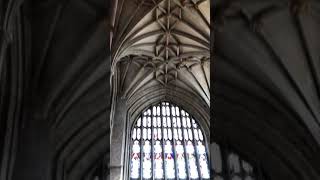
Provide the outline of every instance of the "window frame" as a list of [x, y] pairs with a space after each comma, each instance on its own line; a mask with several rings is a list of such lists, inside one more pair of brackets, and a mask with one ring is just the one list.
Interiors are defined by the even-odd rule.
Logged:
[[[215, 142], [211, 142], [210, 146], [214, 143], [218, 146], [219, 146], [220, 150], [222, 170], [220, 173], [216, 173], [212, 166], [210, 170], [211, 174], [211, 178], [215, 178], [216, 176], [220, 176], [226, 180], [232, 180], [233, 176], [237, 175], [244, 179], [245, 174], [243, 173], [244, 169], [241, 161], [245, 161], [247, 163], [252, 167], [252, 171], [249, 175], [255, 179], [256, 180], [269, 180], [268, 176], [263, 169], [261, 164], [260, 163], [244, 154], [229, 142], [225, 141], [221, 142], [222, 141], [213, 141]], [[230, 154], [234, 154], [238, 156], [239, 160], [239, 167], [241, 172], [237, 173], [234, 173], [230, 172], [229, 162], [228, 158]], [[211, 161], [212, 164], [212, 158], [210, 161]]]
[[[124, 165], [123, 179], [126, 180], [130, 180], [130, 168], [131, 154], [132, 148], [131, 143], [132, 131], [139, 118], [141, 117], [142, 113], [151, 108], [163, 102], [167, 102], [171, 105], [173, 105], [177, 106], [181, 109], [182, 109], [190, 115], [195, 120], [197, 124], [199, 129], [202, 131], [203, 137], [204, 147], [205, 145], [208, 161], [209, 171], [211, 177], [211, 163], [210, 158], [211, 160], [210, 153], [210, 138], [209, 123], [209, 119], [204, 119], [203, 117], [199, 116], [200, 111], [196, 107], [192, 107], [192, 105], [188, 106], [188, 104], [186, 105], [182, 105], [176, 102], [171, 99], [170, 100], [166, 99], [162, 99], [155, 102], [146, 104], [143, 108], [139, 110], [139, 113], [135, 113], [135, 115], [131, 115], [134, 114], [129, 112], [128, 110], [127, 117], [126, 131], [125, 144], [125, 149], [124, 162], [123, 167]], [[205, 113], [208, 113], [208, 114], [205, 115], [209, 115], [209, 111]], [[194, 111], [190, 110], [194, 108]]]

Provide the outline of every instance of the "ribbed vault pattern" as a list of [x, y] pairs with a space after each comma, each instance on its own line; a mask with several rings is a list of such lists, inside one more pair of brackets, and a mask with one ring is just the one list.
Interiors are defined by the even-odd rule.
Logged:
[[[135, 1], [135, 8], [146, 11], [144, 16], [139, 19], [135, 19], [136, 14], [132, 14], [133, 24], [132, 28], [122, 34], [116, 31], [113, 38], [120, 41], [114, 41], [113, 57], [114, 71], [118, 75], [117, 80], [118, 93], [125, 97], [129, 97], [147, 87], [158, 86], [177, 86], [195, 94], [206, 103], [209, 104], [210, 98], [209, 88], [210, 88], [210, 25], [210, 5], [208, 0], [186, 1], [171, 0], [155, 1]], [[120, 27], [122, 20], [120, 13], [118, 23]], [[117, 37], [121, 34], [121, 38]]]
[[250, 157], [260, 160], [272, 179], [319, 179], [320, 175], [319, 163], [320, 159], [319, 153], [320, 133], [320, 53], [319, 33], [320, 25], [320, 5], [318, 1], [289, 1], [285, 0], [279, 1], [248, 1], [242, 0], [237, 2], [225, 1], [215, 1], [213, 12], [215, 24], [214, 55], [215, 62], [213, 72], [215, 78], [214, 87], [214, 126], [215, 137], [222, 136]]
[[0, 2], [0, 136], [0, 180], [35, 180], [39, 179], [62, 180], [93, 180], [96, 175], [101, 172], [103, 162], [108, 150], [109, 130], [108, 121], [110, 105], [110, 88], [108, 78], [110, 78], [110, 55], [106, 55], [108, 38], [105, 19], [108, 11], [105, 0], [77, 0], [59, 1], [45, 0], [41, 1], [25, 0], [5, 0]]
[[50, 127], [50, 140], [51, 150], [50, 176], [52, 180], [59, 180], [63, 179], [74, 180], [78, 180], [93, 179], [94, 173], [102, 164], [107, 153], [109, 128], [107, 123], [111, 100], [109, 96], [110, 91], [108, 78], [110, 77], [110, 57], [107, 56], [107, 36], [105, 19], [107, 10], [104, 0], [73, 0], [69, 1], [45, 2], [31, 4], [33, 8], [32, 21], [32, 31], [34, 34], [32, 41], [33, 61], [33, 67], [34, 100], [37, 105], [37, 114], [41, 114]]

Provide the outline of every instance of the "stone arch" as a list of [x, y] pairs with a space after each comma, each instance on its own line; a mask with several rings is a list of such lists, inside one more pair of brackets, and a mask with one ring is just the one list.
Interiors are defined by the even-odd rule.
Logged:
[[[204, 135], [204, 140], [206, 148], [209, 151], [210, 135], [210, 131], [209, 118], [209, 109], [206, 110], [198, 107], [201, 104], [183, 104], [188, 102], [180, 99], [187, 96], [180, 96], [161, 95], [161, 93], [159, 90], [157, 99], [151, 95], [150, 98], [146, 98], [146, 100], [143, 100], [131, 106], [129, 106], [129, 110], [127, 112], [127, 116], [126, 139], [124, 161], [124, 167], [123, 176], [125, 180], [126, 180], [129, 172], [128, 165], [130, 160], [129, 156], [130, 150], [131, 134], [133, 126], [136, 124], [137, 120], [141, 114], [143, 112], [149, 108], [153, 106], [162, 102], [168, 102], [172, 104], [176, 105], [190, 114], [195, 120]], [[208, 155], [210, 159], [210, 152], [208, 151]], [[203, 116], [199, 115], [204, 112]], [[197, 114], [196, 117], [193, 113]]]

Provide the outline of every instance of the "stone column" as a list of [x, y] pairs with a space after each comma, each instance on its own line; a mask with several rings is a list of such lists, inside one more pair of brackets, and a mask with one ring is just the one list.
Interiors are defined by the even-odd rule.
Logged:
[[118, 99], [116, 103], [116, 107], [115, 109], [113, 121], [113, 125], [111, 131], [111, 136], [110, 157], [110, 179], [115, 180], [121, 180], [125, 177], [123, 177], [123, 172], [125, 164], [124, 163], [125, 147], [126, 129], [127, 113], [126, 100], [124, 99]]

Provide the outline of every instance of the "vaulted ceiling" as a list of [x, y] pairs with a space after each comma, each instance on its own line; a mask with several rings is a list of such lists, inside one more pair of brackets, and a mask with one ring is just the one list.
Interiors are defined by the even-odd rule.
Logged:
[[[93, 179], [97, 169], [99, 169], [107, 153], [108, 143], [110, 99], [109, 95], [110, 89], [108, 78], [110, 77], [110, 59], [107, 50], [108, 35], [105, 21], [108, 10], [106, 6], [105, 0], [34, 1], [24, 0], [11, 0], [9, 1], [1, 1], [0, 9], [5, 8], [6, 16], [1, 16], [0, 23], [4, 18], [6, 26], [1, 26], [10, 36], [8, 56], [5, 60], [5, 64], [8, 68], [5, 75], [7, 82], [1, 78], [1, 86], [4, 81], [8, 92], [5, 96], [12, 97], [8, 104], [8, 112], [14, 113], [8, 117], [5, 137], [7, 142], [5, 148], [6, 152], [5, 156], [8, 160], [1, 162], [1, 179], [12, 179], [16, 180], [27, 179], [48, 179], [57, 180], [66, 179], [70, 180]], [[3, 53], [1, 48], [1, 62]]]
[[216, 0], [212, 11], [214, 20], [214, 69], [212, 69], [214, 78], [213, 87], [213, 113], [215, 118], [212, 127], [215, 133], [215, 137], [220, 136], [231, 144], [248, 157], [261, 163], [273, 180], [292, 179], [298, 179], [311, 180], [320, 178], [320, 145], [320, 53], [320, 38], [319, 34], [320, 24], [320, 1], [308, 0], [276, 0], [260, 1], [248, 0], [230, 1]]
[[170, 0], [156, 1], [152, 0], [136, 1], [124, 1], [119, 0], [115, 5], [112, 38], [112, 51], [114, 80], [116, 88], [115, 92], [121, 96], [129, 98], [135, 94], [140, 92], [147, 88], [158, 86], [167, 89], [172, 89], [168, 93], [175, 89], [179, 89], [191, 93], [206, 104], [209, 105], [210, 99], [210, 94], [209, 90], [210, 86], [210, 0]]

